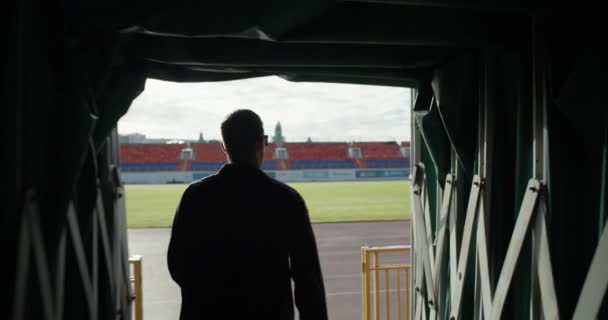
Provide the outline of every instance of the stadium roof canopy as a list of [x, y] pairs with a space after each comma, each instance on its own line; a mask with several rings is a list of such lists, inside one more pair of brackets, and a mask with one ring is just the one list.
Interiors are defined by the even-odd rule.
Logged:
[[113, 35], [92, 40], [97, 46], [100, 40], [114, 41], [120, 55], [148, 77], [179, 82], [194, 81], [219, 81], [271, 75], [277, 75], [292, 81], [322, 81], [401, 86], [416, 86], [418, 80], [429, 76], [429, 71], [446, 58], [481, 48], [498, 48], [529, 41], [525, 36], [529, 30], [529, 14], [546, 12], [541, 1], [406, 0], [362, 1], [328, 1], [316, 0], [286, 1], [278, 0], [256, 1], [188, 1], [181, 0], [167, 1], [72, 1], [69, 18], [74, 33]]

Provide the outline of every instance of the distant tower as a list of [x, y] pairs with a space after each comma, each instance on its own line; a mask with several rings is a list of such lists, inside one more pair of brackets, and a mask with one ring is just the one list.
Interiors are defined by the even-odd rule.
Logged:
[[188, 163], [189, 161], [193, 161], [195, 158], [195, 154], [192, 148], [191, 147], [190, 142], [186, 142], [184, 147], [181, 151], [179, 156], [183, 163], [181, 168], [180, 171], [187, 171], [188, 169]]
[[198, 140], [198, 143], [202, 144], [206, 142], [205, 141], [203, 137], [203, 133], [201, 132], [200, 132]]
[[275, 127], [275, 134], [272, 139], [272, 141], [278, 145], [282, 145], [282, 144], [284, 141], [285, 140], [282, 134], [282, 128], [280, 122], [277, 122], [277, 123]]

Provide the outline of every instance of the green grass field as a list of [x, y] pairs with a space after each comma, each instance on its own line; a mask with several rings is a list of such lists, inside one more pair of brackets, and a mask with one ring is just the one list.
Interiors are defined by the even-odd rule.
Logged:
[[[404, 220], [410, 218], [409, 181], [370, 181], [368, 182], [329, 182], [307, 183], [290, 183], [289, 185], [298, 190], [306, 202], [313, 222], [381, 221], [386, 220]], [[183, 192], [188, 185], [126, 185], [127, 214], [128, 226], [132, 228], [147, 227], [167, 227], [171, 226], [176, 207]]]

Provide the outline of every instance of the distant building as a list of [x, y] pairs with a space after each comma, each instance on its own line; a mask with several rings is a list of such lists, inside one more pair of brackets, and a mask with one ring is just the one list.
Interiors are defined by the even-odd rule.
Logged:
[[199, 141], [203, 141], [203, 143], [213, 143], [218, 140], [211, 140], [207, 141], [203, 140], [202, 131], [199, 136], [198, 140], [182, 139], [155, 138], [148, 138], [145, 134], [135, 133], [123, 134], [119, 134], [119, 143], [122, 144], [175, 144], [198, 143], [202, 143]]
[[129, 133], [131, 134], [119, 135], [119, 143], [124, 144], [137, 144], [146, 143], [147, 140], [146, 135], [138, 133]]

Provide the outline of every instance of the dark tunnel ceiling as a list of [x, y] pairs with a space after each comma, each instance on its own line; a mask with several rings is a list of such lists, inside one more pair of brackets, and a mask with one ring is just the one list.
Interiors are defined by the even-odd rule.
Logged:
[[143, 69], [148, 77], [179, 82], [232, 80], [260, 76], [277, 75], [292, 81], [320, 81], [405, 86], [415, 86], [418, 81], [429, 76], [429, 71], [447, 58], [486, 48], [500, 48], [520, 45], [526, 42], [525, 34], [529, 31], [530, 14], [548, 12], [540, 2], [516, 1], [433, 0], [429, 1], [329, 1], [308, 0], [294, 1], [271, 0], [265, 1], [219, 2], [175, 0], [171, 1], [108, 1], [91, 4], [75, 1], [71, 6], [69, 19], [77, 31], [117, 34], [123, 56], [133, 65]]

